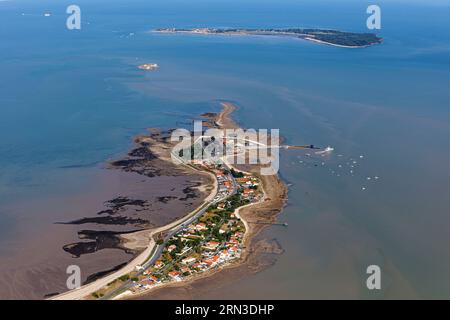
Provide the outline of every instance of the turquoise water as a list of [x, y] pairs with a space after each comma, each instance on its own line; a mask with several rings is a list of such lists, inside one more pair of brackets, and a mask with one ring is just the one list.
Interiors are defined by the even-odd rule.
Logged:
[[[15, 219], [5, 211], [6, 205], [82, 190], [89, 181], [89, 173], [107, 160], [124, 152], [130, 145], [131, 137], [150, 127], [171, 127], [204, 111], [217, 110], [217, 99], [229, 99], [239, 104], [237, 119], [248, 128], [279, 128], [290, 144], [332, 145], [337, 151], [330, 157], [307, 156], [303, 153], [282, 154], [281, 175], [291, 184], [289, 205], [279, 219], [290, 223], [287, 229], [272, 228], [265, 234], [277, 238], [286, 250], [274, 267], [247, 279], [238, 288], [232, 284], [217, 294], [230, 297], [293, 298], [394, 298], [403, 297], [450, 298], [450, 275], [448, 198], [450, 113], [448, 108], [450, 79], [450, 6], [443, 1], [381, 1], [384, 44], [359, 51], [318, 45], [294, 39], [172, 35], [150, 34], [147, 30], [160, 27], [320, 27], [365, 32], [366, 1], [242, 1], [128, 1], [124, 3], [105, 1], [77, 1], [82, 10], [82, 31], [68, 31], [65, 27], [67, 1], [0, 1], [0, 135], [0, 230], [3, 238], [14, 236]], [[380, 264], [385, 274], [382, 292], [369, 292], [365, 287], [365, 268], [370, 264]], [[153, 73], [142, 73], [135, 66], [148, 62], [158, 63], [161, 67]], [[347, 162], [358, 161], [352, 176]], [[54, 14], [50, 17], [42, 17], [47, 10]], [[378, 181], [366, 179], [379, 175]]]

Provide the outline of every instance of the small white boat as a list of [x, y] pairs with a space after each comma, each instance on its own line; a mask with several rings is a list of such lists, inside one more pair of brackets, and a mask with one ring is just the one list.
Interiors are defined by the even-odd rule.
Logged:
[[315, 152], [317, 153], [315, 154], [325, 154], [330, 153], [335, 150], [333, 149], [335, 148], [333, 148], [329, 146], [327, 147], [323, 150]]

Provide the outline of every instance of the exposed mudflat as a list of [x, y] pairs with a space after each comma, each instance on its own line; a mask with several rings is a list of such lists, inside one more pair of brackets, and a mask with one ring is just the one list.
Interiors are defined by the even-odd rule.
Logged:
[[8, 252], [0, 252], [2, 263], [0, 267], [0, 297], [7, 299], [40, 299], [66, 291], [67, 270], [68, 265], [78, 265], [81, 269], [82, 283], [90, 282], [115, 270], [132, 259], [145, 245], [142, 238], [137, 246], [126, 239], [142, 230], [166, 224], [188, 213], [201, 204], [203, 200], [210, 192], [212, 180], [209, 176], [187, 171], [172, 164], [168, 155], [170, 148], [167, 143], [170, 132], [162, 132], [158, 130], [150, 130], [149, 134], [137, 137], [133, 149], [123, 157], [114, 159], [102, 167], [60, 169], [80, 172], [89, 177], [86, 187], [79, 192], [62, 196], [58, 195], [44, 199], [34, 199], [9, 207], [8, 212], [19, 219], [26, 219], [29, 223], [18, 225], [15, 240], [4, 245], [9, 248]]
[[[173, 164], [170, 159], [170, 131], [163, 132], [156, 129], [150, 129], [150, 134], [135, 137], [135, 146], [124, 158], [112, 161], [107, 165], [107, 170], [117, 170], [136, 179], [141, 179], [141, 189], [131, 190], [124, 188], [121, 195], [103, 202], [103, 209], [89, 216], [58, 224], [75, 225], [91, 228], [77, 231], [79, 241], [65, 244], [62, 249], [76, 258], [84, 255], [92, 254], [105, 249], [117, 249], [134, 256], [139, 250], [130, 249], [130, 243], [123, 245], [127, 239], [125, 235], [166, 224], [189, 212], [199, 205], [207, 194], [207, 186], [213, 182], [207, 174], [201, 174]], [[88, 280], [96, 277], [95, 275], [104, 275], [116, 269], [110, 268], [88, 276]]]

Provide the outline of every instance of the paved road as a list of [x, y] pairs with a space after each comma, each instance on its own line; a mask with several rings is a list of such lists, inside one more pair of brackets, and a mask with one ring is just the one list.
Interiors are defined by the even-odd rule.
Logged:
[[[213, 198], [212, 200], [208, 200], [198, 209], [189, 215], [162, 227], [154, 229], [150, 231], [150, 242], [146, 249], [137, 257], [121, 269], [113, 273], [81, 287], [55, 296], [50, 298], [50, 300], [78, 300], [89, 295], [107, 285], [122, 276], [136, 270], [137, 265], [146, 268], [155, 262], [159, 257], [168, 239], [204, 214], [209, 206], [222, 201], [236, 192], [236, 184], [233, 178], [231, 177], [233, 184], [233, 193], [217, 200], [214, 200], [218, 193], [218, 189], [217, 178], [215, 185], [215, 191], [208, 198]], [[168, 233], [162, 245], [158, 245], [154, 239], [154, 236], [162, 232], [168, 232]]]
[[[195, 221], [201, 217], [211, 205], [216, 204], [228, 198], [233, 195], [237, 193], [237, 184], [233, 176], [230, 173], [227, 178], [232, 181], [233, 187], [232, 192], [223, 197], [206, 204], [194, 215], [186, 220], [175, 228], [171, 229], [165, 238], [163, 244], [159, 245], [156, 245], [156, 249], [148, 261], [141, 265], [144, 269], [136, 275], [141, 275], [144, 271], [156, 262], [160, 257], [166, 245], [170, 238]], [[121, 286], [115, 290], [111, 293], [103, 297], [102, 296], [102, 300], [108, 300], [125, 291], [134, 285], [132, 281], [128, 280]], [[225, 166], [226, 169], [230, 169], [229, 168]]]

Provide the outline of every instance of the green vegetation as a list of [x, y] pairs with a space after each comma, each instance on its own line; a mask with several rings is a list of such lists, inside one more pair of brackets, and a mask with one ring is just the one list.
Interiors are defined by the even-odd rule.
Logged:
[[244, 173], [235, 171], [232, 167], [231, 172], [232, 176], [235, 178], [242, 178], [244, 177]]
[[[211, 34], [237, 34], [260, 35], [271, 35], [290, 36], [305, 39], [309, 38], [325, 42], [330, 44], [353, 47], [363, 47], [381, 43], [383, 39], [372, 33], [357, 33], [326, 29], [307, 29], [299, 28], [277, 29], [236, 29], [238, 28], [221, 29], [209, 28], [204, 32]], [[169, 31], [173, 32], [192, 32], [194, 29], [176, 29]], [[166, 31], [169, 29], [157, 29], [157, 31]]]
[[103, 293], [93, 292], [95, 293], [90, 294], [96, 299], [102, 298], [104, 295]]
[[119, 278], [120, 281], [124, 282], [130, 279], [130, 277], [127, 273], [126, 275], [124, 275], [120, 277]]
[[361, 47], [379, 43], [381, 42], [381, 38], [377, 37], [375, 34], [367, 33], [353, 33], [334, 31], [327, 32], [318, 32], [312, 33], [315, 39], [329, 43], [339, 45], [357, 47]]
[[322, 41], [333, 44], [347, 46], [354, 46], [361, 47], [381, 43], [382, 39], [375, 34], [371, 33], [357, 33], [334, 30], [310, 29], [292, 28], [290, 29], [233, 29], [215, 30], [216, 33], [245, 32], [259, 34], [291, 34], [302, 38], [309, 37]]
[[218, 204], [214, 204], [210, 206], [209, 206], [207, 210], [208, 211], [213, 211], [217, 209]]
[[[249, 185], [249, 181], [257, 185], [257, 178], [232, 169], [228, 172], [235, 178], [247, 178], [239, 181], [231, 181], [229, 177], [225, 179], [238, 185], [237, 193], [232, 195], [232, 191], [229, 184], [227, 193], [220, 202], [209, 206], [204, 214], [188, 225], [184, 225], [166, 242], [161, 234], [155, 238], [157, 244], [164, 246], [161, 256], [155, 264], [145, 270], [124, 275], [116, 280], [119, 287], [129, 287], [120, 282], [125, 282], [131, 279], [133, 283], [130, 290], [134, 292], [148, 289], [154, 284], [178, 279], [219, 266], [229, 261], [240, 257], [245, 226], [241, 220], [234, 214], [237, 208], [260, 199], [261, 193], [255, 197], [256, 192], [242, 191], [249, 189], [258, 190], [257, 186]], [[222, 174], [220, 170], [209, 165], [210, 171], [218, 176]], [[101, 297], [102, 291], [91, 295], [95, 298]], [[206, 203], [202, 208], [207, 207]]]

